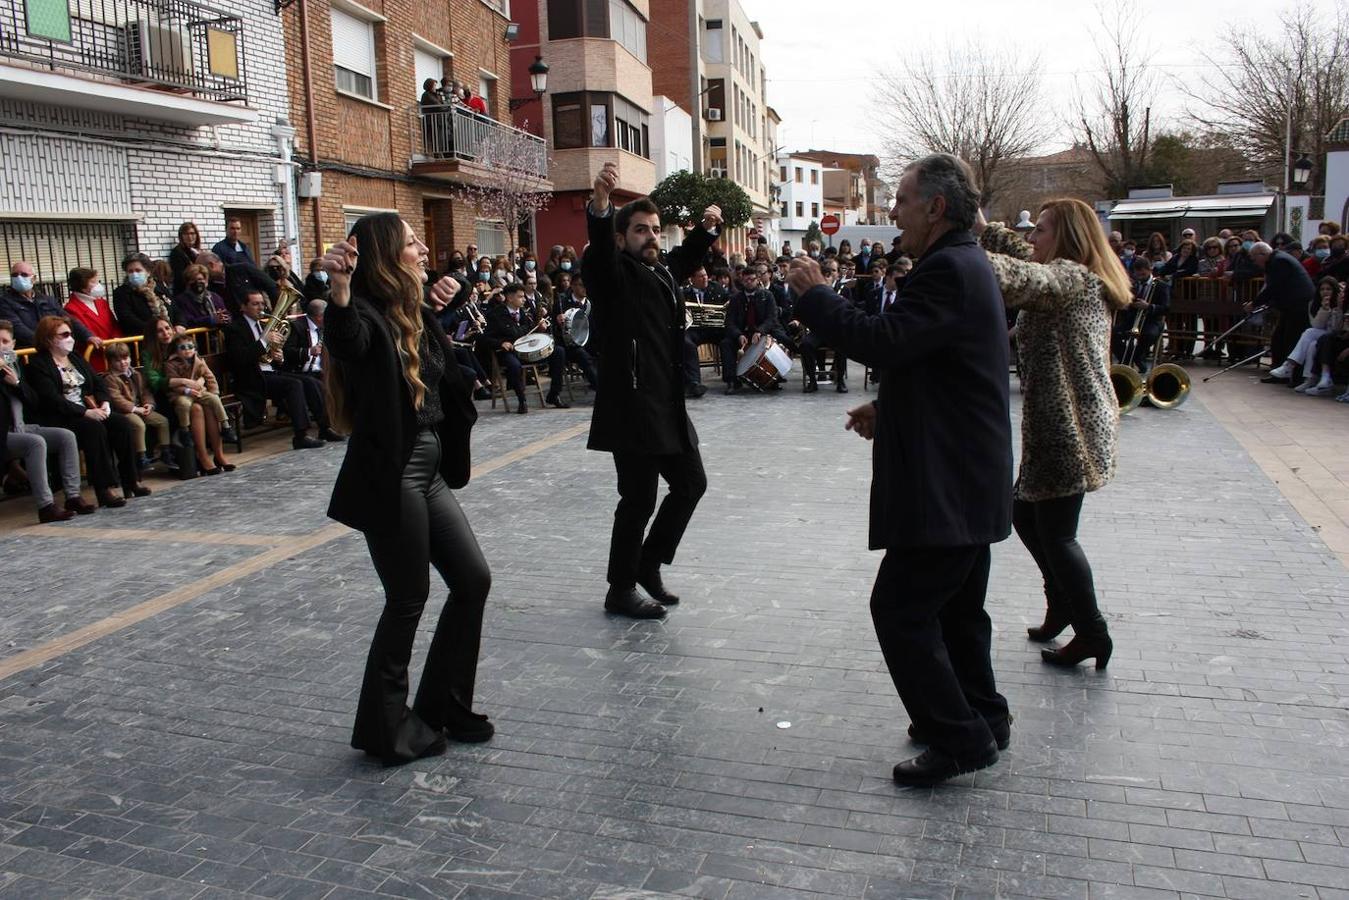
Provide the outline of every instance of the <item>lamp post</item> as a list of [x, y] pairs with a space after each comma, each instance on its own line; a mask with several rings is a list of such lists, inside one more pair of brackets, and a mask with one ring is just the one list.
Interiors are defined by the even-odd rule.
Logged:
[[530, 76], [531, 88], [535, 95], [534, 97], [512, 98], [508, 104], [509, 110], [513, 111], [526, 104], [539, 99], [546, 92], [549, 67], [543, 60], [541, 56], [536, 56], [535, 60], [527, 70]]
[[1314, 166], [1312, 161], [1308, 155], [1303, 154], [1292, 167], [1292, 184], [1295, 189], [1302, 190], [1306, 188], [1309, 183]]

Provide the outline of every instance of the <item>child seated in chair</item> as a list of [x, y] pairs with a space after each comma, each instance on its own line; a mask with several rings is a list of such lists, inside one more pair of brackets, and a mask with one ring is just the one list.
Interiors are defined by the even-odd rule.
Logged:
[[195, 338], [181, 334], [175, 340], [173, 353], [165, 362], [165, 374], [172, 384], [175, 379], [185, 379], [181, 388], [171, 388], [176, 392], [181, 390], [184, 397], [202, 408], [205, 420], [206, 442], [210, 450], [198, 442], [196, 449], [199, 467], [206, 475], [215, 475], [236, 468], [226, 460], [223, 450], [223, 441], [236, 439], [226, 411], [219, 395], [218, 383], [208, 364], [197, 353]]
[[108, 394], [112, 410], [125, 418], [131, 427], [133, 444], [140, 468], [146, 468], [154, 462], [148, 453], [147, 428], [154, 429], [155, 445], [162, 453], [168, 450], [170, 437], [169, 423], [166, 417], [155, 410], [155, 399], [147, 386], [143, 375], [132, 367], [129, 348], [124, 344], [108, 344], [104, 349], [108, 370], [100, 374]]

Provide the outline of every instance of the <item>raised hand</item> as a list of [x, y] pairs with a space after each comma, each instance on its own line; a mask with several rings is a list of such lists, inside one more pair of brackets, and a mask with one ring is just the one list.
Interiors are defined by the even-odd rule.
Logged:
[[335, 243], [322, 258], [321, 265], [329, 274], [330, 301], [341, 307], [347, 306], [350, 300], [350, 277], [358, 261], [357, 239], [352, 235], [347, 240]]
[[430, 301], [437, 313], [454, 300], [461, 288], [460, 284], [454, 278], [447, 276], [440, 279], [431, 286], [429, 293]]
[[601, 213], [610, 206], [610, 194], [617, 188], [619, 180], [618, 165], [613, 162], [607, 162], [603, 165], [594, 182], [592, 198], [592, 209], [597, 213]]

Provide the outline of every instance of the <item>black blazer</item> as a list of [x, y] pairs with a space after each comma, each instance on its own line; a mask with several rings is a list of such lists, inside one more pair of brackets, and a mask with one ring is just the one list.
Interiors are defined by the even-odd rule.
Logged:
[[1257, 306], [1266, 304], [1286, 315], [1298, 316], [1305, 313], [1309, 306], [1316, 298], [1316, 287], [1310, 276], [1300, 262], [1284, 251], [1276, 251], [1268, 259], [1265, 269], [1265, 283], [1263, 289], [1254, 301]]
[[884, 316], [869, 316], [821, 285], [799, 298], [797, 313], [802, 321], [852, 358], [884, 372], [876, 404], [878, 417], [873, 453], [870, 549], [979, 545], [1004, 540], [1010, 532], [1012, 447], [1009, 413], [1008, 345], [1001, 293], [986, 255], [968, 231], [954, 231], [942, 236], [914, 267], [902, 287], [894, 308]]
[[[142, 290], [133, 287], [128, 283], [123, 283], [113, 290], [112, 303], [113, 309], [124, 334], [129, 336], [150, 334], [150, 324], [155, 313]], [[180, 314], [172, 297], [166, 297], [160, 294], [173, 325], [182, 324]]]
[[[248, 320], [242, 315], [235, 315], [223, 329], [225, 358], [230, 375], [231, 390], [250, 404], [250, 414], [260, 416], [265, 402], [265, 387], [260, 362], [266, 351], [266, 346], [255, 338]], [[272, 363], [274, 369], [280, 369], [280, 363]]]
[[312, 345], [310, 337], [309, 319], [307, 315], [292, 320], [290, 333], [286, 341], [282, 346], [283, 358], [282, 368], [288, 371], [300, 373], [305, 371], [305, 365], [309, 361]]
[[[730, 298], [725, 317], [725, 327], [727, 335], [733, 338], [750, 337], [754, 334], [770, 334], [779, 329], [777, 313], [777, 305], [770, 293], [765, 290], [759, 289], [747, 294], [742, 290], [737, 290]], [[753, 303], [756, 323], [753, 330], [749, 330], [748, 319], [749, 304]]]
[[500, 350], [503, 343], [508, 342], [513, 343], [533, 332], [537, 324], [528, 305], [521, 308], [517, 324], [505, 302], [491, 304], [484, 315], [486, 325], [483, 335], [484, 341], [489, 344], [493, 350]]
[[202, 251], [194, 248], [190, 251], [183, 248], [181, 244], [175, 244], [168, 256], [168, 261], [173, 274], [173, 291], [175, 295], [185, 290], [185, 270], [195, 262], [196, 255]]
[[[64, 427], [83, 418], [88, 407], [83, 403], [74, 403], [66, 399], [59, 370], [53, 358], [46, 352], [38, 352], [30, 359], [24, 374], [30, 381], [37, 398], [33, 421], [37, 424], [56, 427]], [[83, 397], [92, 397], [96, 405], [108, 402], [109, 398], [103, 383], [84, 359], [73, 352], [69, 357], [70, 364], [84, 377], [82, 391]]]
[[[328, 508], [328, 516], [360, 531], [385, 531], [397, 528], [400, 522], [400, 481], [418, 432], [415, 413], [392, 332], [383, 313], [370, 302], [355, 296], [347, 308], [331, 304], [325, 312], [324, 339], [328, 356], [343, 368], [347, 414], [353, 428]], [[468, 387], [449, 353], [447, 338], [429, 307], [422, 306], [422, 319], [429, 338], [446, 347], [447, 362], [439, 385], [440, 401], [445, 417], [437, 428], [442, 448], [440, 473], [451, 489], [465, 486], [470, 476], [470, 433], [477, 416]]]
[[681, 246], [668, 253], [668, 266], [649, 267], [616, 246], [613, 208], [605, 216], [593, 216], [587, 207], [588, 243], [582, 266], [604, 363], [600, 371], [588, 444], [589, 449], [669, 455], [697, 447], [697, 436], [686, 413], [682, 369], [684, 346], [684, 299], [678, 287], [700, 263], [717, 236], [698, 226], [689, 232]]

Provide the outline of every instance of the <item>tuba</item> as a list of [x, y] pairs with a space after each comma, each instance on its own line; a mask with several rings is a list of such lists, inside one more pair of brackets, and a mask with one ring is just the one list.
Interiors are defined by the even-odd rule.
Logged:
[[289, 338], [291, 327], [290, 316], [295, 310], [296, 306], [302, 304], [303, 297], [286, 278], [277, 282], [279, 291], [276, 305], [269, 314], [263, 317], [264, 324], [259, 340], [267, 346], [270, 335], [274, 333], [281, 335], [283, 344]]
[[[1128, 345], [1120, 362], [1111, 366], [1110, 378], [1122, 415], [1130, 412], [1145, 402], [1159, 409], [1175, 409], [1187, 401], [1192, 381], [1185, 368], [1173, 363], [1163, 363], [1152, 366], [1146, 378], [1135, 365], [1143, 327], [1150, 307], [1138, 310], [1129, 334]], [[1143, 300], [1150, 303], [1158, 280], [1154, 275], [1147, 284]], [[1153, 346], [1154, 359], [1160, 349], [1165, 330], [1165, 326]]]

